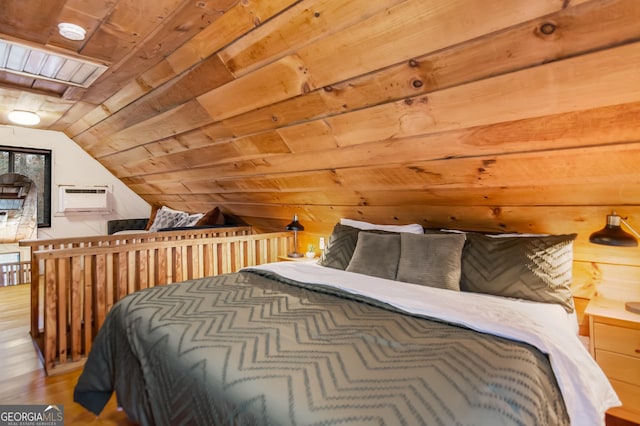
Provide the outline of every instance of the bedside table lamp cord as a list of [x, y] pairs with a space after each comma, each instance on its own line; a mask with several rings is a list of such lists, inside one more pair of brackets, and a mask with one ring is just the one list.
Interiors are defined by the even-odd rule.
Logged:
[[[629, 247], [637, 247], [640, 234], [634, 229], [621, 217], [614, 211], [609, 215], [607, 215], [607, 221], [604, 228], [591, 234], [588, 240], [592, 243], [610, 246]], [[640, 314], [640, 302], [625, 302], [625, 309], [630, 312]], [[621, 227], [621, 222], [634, 234], [632, 235], [624, 231]]]

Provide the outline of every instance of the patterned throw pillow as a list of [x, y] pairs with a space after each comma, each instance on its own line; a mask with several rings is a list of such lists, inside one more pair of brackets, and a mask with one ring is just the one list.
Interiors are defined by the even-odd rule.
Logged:
[[191, 227], [195, 225], [204, 215], [203, 213], [198, 213], [194, 214], [188, 215], [187, 216], [181, 219], [175, 224], [171, 227]]
[[160, 229], [172, 227], [181, 220], [188, 217], [188, 213], [171, 209], [163, 205], [157, 212], [156, 216], [153, 223], [149, 229], [150, 232], [155, 232]]
[[575, 311], [570, 287], [572, 278], [573, 244], [577, 234], [562, 235], [501, 237], [497, 238], [475, 233], [468, 233], [462, 256], [461, 290], [529, 300], [538, 302], [559, 304], [569, 313]]
[[355, 228], [337, 223], [334, 228], [326, 246], [318, 263], [323, 266], [329, 267], [342, 270], [346, 269], [353, 255], [357, 242], [360, 229]]

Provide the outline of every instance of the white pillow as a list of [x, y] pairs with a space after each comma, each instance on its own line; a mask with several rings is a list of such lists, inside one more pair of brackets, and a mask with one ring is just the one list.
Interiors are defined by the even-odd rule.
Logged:
[[[478, 234], [482, 234], [488, 237], [495, 238], [521, 237], [542, 237], [551, 236], [551, 234], [546, 234], [524, 233], [512, 233], [494, 234], [486, 233], [478, 231], [479, 232], [473, 231], [468, 232], [473, 232]], [[464, 234], [468, 231], [464, 231], [452, 229], [440, 229], [441, 232], [455, 233], [459, 233]]]
[[177, 223], [183, 219], [189, 216], [188, 213], [172, 209], [165, 206], [162, 206], [157, 212], [153, 223], [149, 229], [150, 232], [155, 232], [160, 229], [172, 227]]
[[369, 223], [367, 222], [341, 218], [339, 223], [342, 225], [348, 226], [359, 229], [366, 230], [380, 230], [392, 232], [403, 232], [417, 234], [424, 234], [424, 229], [420, 224], [398, 225], [381, 225]]

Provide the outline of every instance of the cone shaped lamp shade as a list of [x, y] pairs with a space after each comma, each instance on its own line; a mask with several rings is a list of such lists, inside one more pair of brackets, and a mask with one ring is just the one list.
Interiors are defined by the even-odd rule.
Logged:
[[622, 218], [614, 212], [610, 215], [607, 215], [607, 221], [604, 228], [591, 234], [589, 240], [592, 243], [611, 246], [633, 247], [638, 246], [638, 241], [634, 236], [624, 231], [621, 227]]
[[[627, 247], [638, 247], [638, 239], [635, 237], [639, 235], [630, 225], [614, 212], [611, 213], [613, 214], [607, 215], [607, 220], [604, 228], [591, 234], [588, 240], [592, 243], [610, 246]], [[640, 314], [640, 302], [625, 302], [625, 309], [630, 312]], [[621, 223], [624, 223], [635, 235], [628, 233], [621, 228]]]
[[292, 222], [287, 225], [285, 229], [290, 231], [294, 231], [294, 248], [293, 252], [288, 253], [287, 256], [294, 258], [303, 257], [303, 254], [297, 251], [298, 246], [297, 237], [297, 231], [304, 231], [304, 227], [299, 223], [297, 215], [294, 215]]

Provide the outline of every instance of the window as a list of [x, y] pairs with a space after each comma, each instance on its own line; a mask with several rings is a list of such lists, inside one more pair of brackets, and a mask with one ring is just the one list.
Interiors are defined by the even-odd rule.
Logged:
[[9, 173], [17, 173], [28, 177], [35, 183], [38, 193], [38, 227], [51, 227], [51, 151], [49, 150], [0, 146], [0, 174]]
[[0, 256], [0, 264], [9, 263], [16, 263], [20, 261], [20, 253], [18, 252], [13, 252], [11, 253], [1, 253]]

